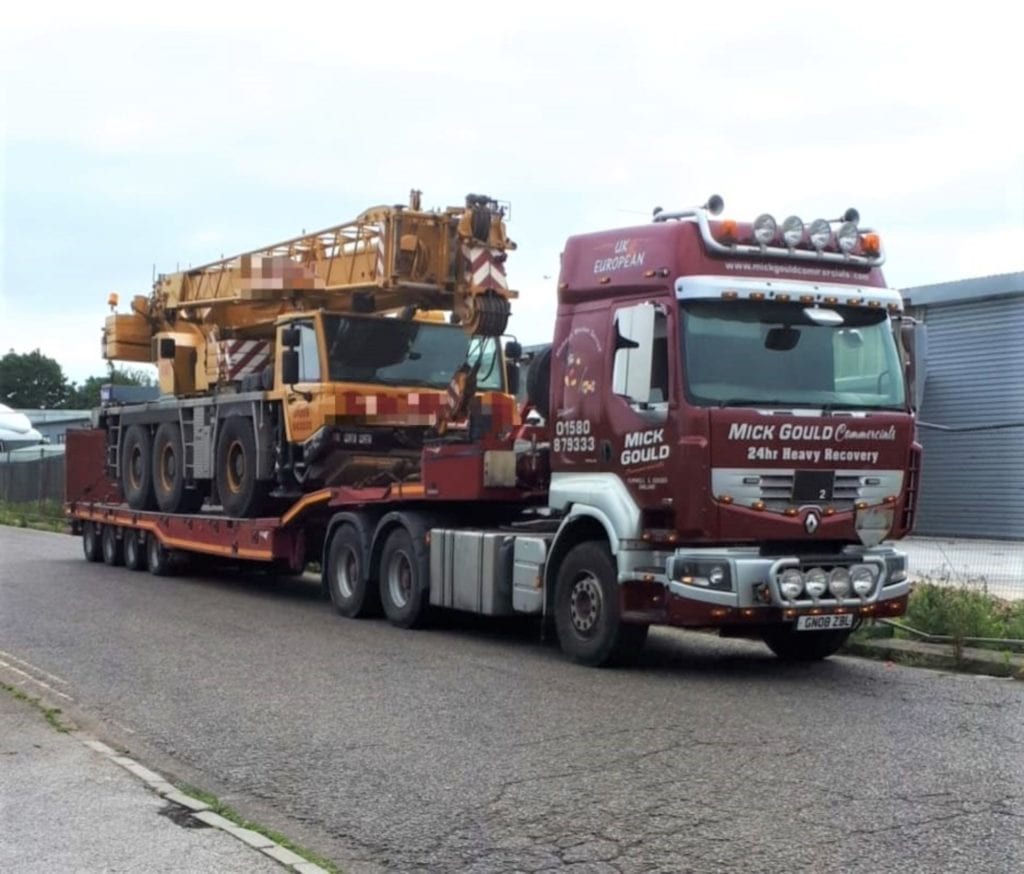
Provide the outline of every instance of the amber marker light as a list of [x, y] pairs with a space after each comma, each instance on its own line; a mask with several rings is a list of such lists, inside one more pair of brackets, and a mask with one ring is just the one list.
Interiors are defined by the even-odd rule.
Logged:
[[738, 292], [734, 291], [723, 291], [721, 296], [725, 300], [736, 300], [738, 297]]
[[850, 306], [858, 306], [862, 303], [861, 299], [857, 298], [850, 298], [845, 302]]
[[720, 502], [728, 505], [733, 503], [733, 498], [728, 495], [724, 495], [719, 498]]
[[732, 219], [724, 219], [719, 226], [719, 231], [720, 239], [727, 242], [734, 242], [737, 236], [738, 228], [737, 222]]
[[765, 294], [761, 292], [752, 292], [749, 296], [750, 301], [763, 301], [765, 298]]
[[870, 255], [877, 255], [880, 251], [880, 238], [878, 234], [874, 233], [866, 233], [861, 239], [861, 246], [863, 251]]
[[860, 501], [856, 503], [856, 508], [860, 510], [866, 509], [868, 507], [868, 503], [865, 501]]
[[785, 510], [785, 515], [791, 517], [795, 517], [798, 512], [796, 508], [790, 507]]
[[643, 274], [645, 278], [652, 278], [656, 276], [656, 271], [652, 269], [648, 269]]
[[108, 299], [107, 303], [110, 308], [115, 310], [118, 305], [119, 301], [119, 295], [115, 292], [113, 292], [108, 295]]
[[607, 276], [603, 276], [599, 281], [600, 284], [609, 284], [611, 281], [611, 277]]
[[777, 294], [774, 299], [779, 302], [790, 302], [790, 294]]
[[831, 296], [823, 298], [826, 304], [834, 305], [838, 304], [838, 298]]
[[765, 509], [765, 503], [761, 500], [757, 500], [751, 505], [754, 510], [760, 511]]
[[729, 612], [727, 608], [715, 608], [710, 611], [712, 618], [721, 618], [727, 616]]
[[831, 516], [835, 515], [836, 511], [833, 507], [827, 507], [824, 512], [824, 516]]
[[876, 300], [872, 300], [868, 302], [868, 306], [871, 308], [879, 308], [881, 304], [880, 303], [880, 302]]
[[809, 304], [814, 302], [814, 295], [802, 295], [799, 299], [800, 303]]

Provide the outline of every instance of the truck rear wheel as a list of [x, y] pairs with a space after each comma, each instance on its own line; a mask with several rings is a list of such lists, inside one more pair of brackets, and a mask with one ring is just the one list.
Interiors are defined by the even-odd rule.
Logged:
[[788, 626], [764, 630], [761, 638], [778, 658], [788, 661], [815, 661], [829, 657], [839, 650], [852, 632], [848, 630], [834, 631], [798, 631], [793, 627]]
[[91, 521], [84, 521], [82, 528], [82, 535], [83, 553], [86, 560], [92, 562], [97, 562], [101, 560], [102, 556], [102, 551], [100, 541], [100, 534], [98, 526]]
[[153, 483], [152, 452], [152, 439], [148, 427], [141, 425], [132, 425], [127, 430], [121, 453], [121, 483], [125, 498], [131, 508], [138, 510], [150, 510], [155, 508], [156, 502]]
[[186, 489], [185, 462], [180, 426], [173, 422], [165, 422], [158, 427], [153, 441], [152, 468], [153, 487], [157, 506], [165, 513], [188, 513], [197, 511], [202, 504], [203, 494], [197, 491]]
[[341, 615], [352, 618], [359, 618], [377, 613], [380, 609], [379, 588], [367, 577], [364, 558], [365, 552], [362, 538], [355, 525], [341, 524], [331, 540], [325, 573], [329, 594], [335, 608]]
[[102, 530], [101, 539], [102, 554], [103, 560], [107, 565], [114, 566], [121, 565], [123, 561], [122, 541], [118, 536], [118, 530], [117, 526], [109, 525], [104, 525]]
[[397, 627], [410, 628], [418, 627], [425, 623], [429, 610], [429, 599], [426, 585], [429, 579], [429, 558], [425, 545], [417, 546], [410, 532], [403, 526], [392, 531], [386, 540], [381, 557], [379, 587], [381, 603], [388, 620]]
[[130, 570], [143, 570], [146, 565], [146, 559], [144, 546], [140, 540], [141, 532], [130, 528], [125, 528], [123, 532], [122, 541], [124, 564]]
[[642, 651], [648, 632], [648, 625], [625, 624], [621, 620], [620, 595], [615, 564], [607, 547], [602, 543], [588, 541], [576, 545], [566, 555], [557, 574], [554, 611], [557, 635], [563, 652], [578, 663], [593, 666], [603, 666], [632, 660]]
[[222, 421], [216, 456], [216, 479], [217, 489], [223, 509], [228, 516], [249, 518], [259, 516], [264, 509], [269, 491], [269, 483], [257, 480], [256, 439], [252, 420], [243, 416], [230, 416]]

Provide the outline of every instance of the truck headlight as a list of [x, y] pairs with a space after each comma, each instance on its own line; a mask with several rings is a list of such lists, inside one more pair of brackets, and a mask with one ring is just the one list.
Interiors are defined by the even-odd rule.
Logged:
[[803, 590], [804, 584], [803, 574], [797, 568], [788, 568], [782, 572], [779, 581], [780, 590], [782, 595], [786, 600], [793, 601], [799, 598]]
[[828, 586], [829, 591], [836, 599], [843, 599], [850, 593], [851, 587], [851, 576], [849, 570], [844, 567], [836, 567], [829, 573]]
[[828, 583], [828, 577], [823, 568], [817, 567], [808, 571], [806, 575], [805, 587], [808, 594], [813, 599], [818, 599], [826, 592]]
[[850, 576], [854, 592], [859, 596], [863, 598], [870, 594], [874, 587], [875, 581], [875, 573], [871, 566], [863, 564], [859, 564], [851, 567], [850, 572]]

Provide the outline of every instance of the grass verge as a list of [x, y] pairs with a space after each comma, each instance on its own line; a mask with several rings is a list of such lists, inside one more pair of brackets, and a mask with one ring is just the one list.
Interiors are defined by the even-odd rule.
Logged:
[[14, 503], [6, 501], [0, 501], [0, 524], [23, 528], [30, 528], [61, 533], [67, 531], [67, 520], [64, 515], [62, 504], [55, 501], [34, 501], [22, 503]]
[[186, 783], [175, 782], [175, 785], [184, 793], [209, 805], [212, 811], [239, 826], [261, 834], [333, 874], [343, 874], [342, 869], [329, 860], [295, 843], [283, 835], [247, 819], [213, 795]]
[[27, 703], [39, 711], [50, 725], [57, 731], [61, 733], [69, 733], [75, 726], [64, 721], [61, 709], [48, 707], [39, 700], [27, 694], [16, 687], [0, 682], [0, 689], [9, 693], [14, 697]]

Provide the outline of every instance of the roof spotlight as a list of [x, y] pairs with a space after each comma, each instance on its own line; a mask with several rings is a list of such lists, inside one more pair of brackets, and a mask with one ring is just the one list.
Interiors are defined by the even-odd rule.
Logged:
[[782, 225], [782, 234], [784, 241], [789, 248], [794, 248], [800, 243], [803, 238], [804, 232], [804, 225], [801, 219], [795, 215], [791, 215], [785, 219]]
[[858, 242], [859, 236], [856, 224], [852, 221], [845, 221], [840, 227], [836, 234], [837, 242], [841, 251], [848, 254], [855, 248]]
[[808, 233], [810, 241], [813, 247], [820, 252], [827, 246], [831, 237], [831, 228], [829, 222], [824, 219], [816, 219], [811, 223]]
[[777, 230], [777, 226], [774, 217], [766, 213], [758, 216], [753, 223], [753, 233], [756, 240], [761, 246], [766, 246], [774, 240]]

